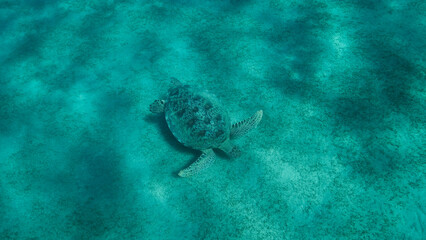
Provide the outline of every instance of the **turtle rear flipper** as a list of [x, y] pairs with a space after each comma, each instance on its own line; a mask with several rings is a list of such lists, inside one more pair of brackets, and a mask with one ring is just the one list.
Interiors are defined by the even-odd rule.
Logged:
[[259, 123], [261, 120], [263, 115], [263, 111], [259, 110], [253, 115], [249, 118], [231, 125], [231, 138], [235, 139], [244, 135], [252, 129], [256, 127]]
[[213, 163], [215, 158], [215, 154], [213, 150], [211, 149], [206, 149], [208, 150], [203, 150], [203, 152], [201, 155], [196, 161], [186, 168], [180, 171], [178, 174], [181, 177], [188, 177], [196, 174], [204, 169], [208, 168]]

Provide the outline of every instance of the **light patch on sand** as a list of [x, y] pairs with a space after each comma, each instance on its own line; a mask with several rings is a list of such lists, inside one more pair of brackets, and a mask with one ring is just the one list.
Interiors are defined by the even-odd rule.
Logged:
[[73, 111], [84, 113], [94, 112], [93, 111], [93, 106], [92, 102], [90, 98], [86, 93], [81, 93], [81, 92], [75, 94], [72, 99], [72, 105]]
[[163, 203], [167, 200], [167, 196], [166, 192], [165, 187], [157, 183], [156, 183], [151, 186], [150, 187], [150, 191], [153, 197], [158, 201], [162, 203]]
[[389, 8], [393, 10], [403, 10], [403, 5], [402, 7], [401, 1], [393, 0], [395, 1], [387, 1], [388, 7]]
[[[241, 67], [241, 71], [245, 74], [249, 74], [251, 76], [255, 78], [264, 78], [265, 74], [267, 68], [265, 64], [270, 60], [266, 58], [266, 54], [264, 53], [269, 53], [269, 49], [265, 48], [266, 43], [262, 40], [258, 39], [255, 40], [251, 39], [247, 39], [237, 43], [235, 47], [237, 49], [234, 53], [236, 57], [236, 61], [239, 61], [239, 66]], [[247, 84], [244, 80], [243, 83]]]
[[275, 177], [280, 183], [290, 184], [299, 180], [300, 178], [300, 174], [295, 168], [285, 161], [283, 154], [277, 149], [272, 148], [265, 151], [267, 152], [257, 151], [257, 159], [264, 159], [264, 163], [267, 168]]
[[262, 69], [262, 64], [257, 61], [256, 59], [251, 58], [244, 60], [241, 64], [242, 69], [243, 67], [243, 71], [254, 77], [259, 78], [263, 78], [264, 76], [264, 69]]
[[[171, 53], [166, 56], [162, 57], [157, 61], [160, 63], [168, 66], [167, 73], [169, 77], [174, 77], [180, 80], [185, 84], [190, 84], [191, 79], [198, 79], [199, 77], [197, 74], [196, 70], [201, 61], [200, 60], [200, 54], [194, 51], [189, 44], [191, 40], [182, 36], [181, 38], [167, 41], [163, 39], [163, 43]], [[168, 79], [164, 81], [168, 83], [164, 86], [167, 90], [169, 82]], [[168, 36], [164, 36], [164, 39], [169, 39]]]
[[298, 81], [302, 80], [301, 79], [300, 74], [298, 72], [294, 71], [295, 72], [291, 72], [291, 79]]
[[170, 46], [171, 50], [176, 54], [179, 59], [191, 58], [190, 57], [190, 53], [189, 49], [188, 42], [190, 42], [190, 39], [183, 38], [181, 39], [176, 39], [170, 42], [167, 42], [168, 46]]
[[336, 52], [338, 57], [340, 57], [344, 54], [345, 50], [349, 47], [348, 41], [346, 40], [344, 36], [340, 35], [342, 34], [337, 32], [332, 37], [332, 41], [333, 47], [335, 51]]
[[94, 99], [96, 95], [92, 92], [89, 92], [84, 89], [88, 88], [78, 83], [73, 86], [73, 89], [69, 92], [70, 100], [70, 108], [71, 106], [73, 112], [75, 112], [83, 114], [90, 114], [92, 115], [96, 113], [96, 111], [94, 105]]
[[312, 104], [313, 103], [303, 103], [303, 105], [299, 107], [301, 114], [305, 117], [310, 117], [317, 116], [320, 109]]
[[299, 180], [300, 180], [300, 173], [294, 167], [287, 163], [282, 163], [277, 170], [280, 174], [279, 176], [281, 181], [290, 182], [295, 182]]
[[39, 99], [44, 97], [47, 93], [47, 89], [45, 85], [39, 81], [35, 79], [34, 79], [30, 81], [29, 81], [24, 84], [26, 86], [21, 88], [22, 92], [24, 93], [25, 97], [32, 97], [35, 99]]

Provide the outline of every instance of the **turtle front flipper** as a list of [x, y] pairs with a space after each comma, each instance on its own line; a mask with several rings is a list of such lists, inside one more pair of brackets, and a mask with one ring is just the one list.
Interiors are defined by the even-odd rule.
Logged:
[[231, 138], [235, 139], [244, 135], [259, 124], [261, 120], [263, 115], [263, 111], [259, 110], [253, 115], [249, 118], [231, 125]]
[[215, 159], [215, 154], [213, 150], [211, 149], [206, 149], [208, 150], [203, 150], [203, 152], [199, 158], [196, 161], [186, 168], [180, 171], [178, 174], [181, 177], [188, 177], [196, 174], [204, 169], [209, 168], [207, 167], [211, 166]]

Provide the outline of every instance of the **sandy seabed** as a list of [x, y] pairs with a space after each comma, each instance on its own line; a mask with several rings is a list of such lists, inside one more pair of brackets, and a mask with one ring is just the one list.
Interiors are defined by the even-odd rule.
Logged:
[[[0, 239], [426, 239], [426, 160], [425, 156], [426, 2], [418, 0], [372, 1], [283, 0], [249, 1], [239, 0], [217, 1], [210, 0], [96, 1], [0, 0]], [[197, 158], [201, 153], [181, 146], [169, 131], [163, 116], [150, 114], [148, 105], [167, 94], [170, 77], [176, 77], [186, 84], [195, 85], [217, 95], [235, 123], [263, 108], [264, 116], [260, 126], [236, 142], [244, 153], [236, 160], [219, 153], [213, 166], [192, 178], [179, 178], [176, 173]]]

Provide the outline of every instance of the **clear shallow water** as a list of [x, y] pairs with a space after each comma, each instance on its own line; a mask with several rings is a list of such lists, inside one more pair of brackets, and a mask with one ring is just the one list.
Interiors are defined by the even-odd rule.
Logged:
[[[422, 1], [177, 1], [4, 1], [0, 2], [0, 82], [0, 239], [389, 239], [424, 239], [426, 234], [425, 144], [425, 90], [426, 4]], [[219, 97], [235, 122], [263, 108], [264, 118], [256, 130], [236, 141], [243, 151], [242, 158], [230, 160], [220, 153], [214, 165], [198, 176], [187, 179], [178, 178], [176, 173], [197, 158], [199, 152], [182, 147], [169, 132], [163, 118], [150, 114], [148, 104], [166, 93], [170, 77], [207, 89]]]

